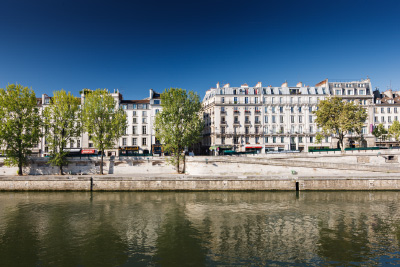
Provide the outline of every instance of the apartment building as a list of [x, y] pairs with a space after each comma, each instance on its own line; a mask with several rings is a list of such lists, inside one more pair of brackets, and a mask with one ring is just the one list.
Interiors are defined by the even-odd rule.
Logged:
[[[380, 124], [381, 124], [388, 130], [394, 121], [398, 121], [400, 117], [400, 91], [393, 91], [390, 89], [382, 93], [381, 94], [378, 90], [374, 91], [374, 97], [375, 102], [374, 111], [374, 123], [375, 127]], [[383, 140], [376, 140], [377, 145], [390, 147], [393, 146], [399, 146], [400, 144], [394, 137]]]
[[[105, 151], [105, 156], [118, 156], [153, 153], [161, 153], [161, 146], [155, 137], [155, 133], [153, 127], [155, 116], [161, 109], [161, 105], [160, 94], [151, 89], [149, 98], [138, 100], [124, 100], [122, 94], [117, 90], [110, 92], [115, 101], [116, 108], [121, 108], [126, 112], [127, 118], [127, 126], [125, 130], [125, 134], [120, 138], [113, 149], [109, 149]], [[87, 133], [82, 133], [82, 135], [73, 138], [66, 148], [71, 154], [92, 155], [99, 154], [91, 139]], [[34, 154], [41, 156], [48, 156], [49, 150], [44, 136], [33, 150]], [[37, 102], [41, 113], [50, 103], [51, 97], [43, 93], [42, 97], [37, 99]], [[85, 100], [85, 89], [81, 93], [81, 105], [83, 105]]]
[[363, 130], [363, 139], [359, 140], [351, 135], [346, 136], [347, 145], [362, 146], [373, 145], [373, 139], [371, 133], [373, 126], [369, 127], [369, 123], [373, 123], [371, 113], [373, 113], [373, 96], [369, 79], [359, 81], [339, 82], [331, 82], [327, 79], [313, 86], [304, 85], [300, 82], [295, 86], [289, 86], [287, 82], [278, 87], [269, 86], [263, 87], [261, 81], [252, 87], [244, 83], [239, 87], [231, 87], [229, 83], [222, 86], [218, 83], [216, 87], [208, 90], [203, 100], [203, 115], [205, 122], [205, 128], [203, 136], [203, 150], [207, 153], [214, 151], [220, 152], [224, 150], [247, 151], [256, 151], [261, 154], [269, 151], [292, 150], [306, 151], [311, 147], [316, 146], [337, 147], [337, 139], [333, 136], [328, 136], [323, 139], [321, 144], [315, 144], [315, 136], [319, 130], [315, 122], [315, 117], [313, 113], [317, 108], [319, 101], [332, 96], [338, 96], [347, 101], [353, 101], [362, 105], [367, 109], [369, 115]]

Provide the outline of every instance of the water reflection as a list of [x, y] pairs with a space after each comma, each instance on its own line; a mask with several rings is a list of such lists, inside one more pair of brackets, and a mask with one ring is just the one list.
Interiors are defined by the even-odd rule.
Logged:
[[92, 194], [80, 192], [55, 193], [23, 192], [18, 193], [2, 192], [0, 196], [0, 257], [2, 266], [167, 266], [244, 265], [360, 265], [399, 264], [400, 228], [400, 217], [398, 205], [400, 198], [399, 192], [306, 192], [296, 196], [295, 192], [195, 192], [191, 193], [157, 192], [97, 192]]

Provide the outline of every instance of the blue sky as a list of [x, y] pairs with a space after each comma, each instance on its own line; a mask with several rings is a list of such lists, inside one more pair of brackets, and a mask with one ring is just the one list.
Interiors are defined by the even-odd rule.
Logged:
[[343, 1], [339, 0], [299, 1], [224, 1], [218, 0], [188, 1], [111, 1], [39, 0], [35, 1], [19, 0], [0, 0], [0, 88], [16, 82], [33, 88], [37, 95], [53, 92], [62, 88], [76, 94], [83, 88], [119, 88], [125, 99], [141, 99], [149, 96], [148, 89], [152, 88], [160, 92], [169, 87], [178, 87], [197, 91], [202, 99], [206, 90], [220, 82], [238, 86], [244, 83], [255, 85], [259, 80], [265, 85], [278, 86], [286, 80], [293, 86], [299, 81], [312, 85], [326, 78], [335, 79], [358, 79], [370, 77], [374, 86], [384, 90], [391, 84], [393, 89], [400, 90], [400, 1]]

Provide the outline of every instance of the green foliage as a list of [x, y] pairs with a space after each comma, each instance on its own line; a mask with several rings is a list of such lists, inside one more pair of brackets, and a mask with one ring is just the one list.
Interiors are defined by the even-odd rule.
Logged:
[[185, 147], [188, 147], [194, 144], [200, 140], [202, 131], [204, 127], [204, 123], [200, 115], [201, 107], [201, 103], [198, 95], [192, 91], [187, 92], [186, 90], [178, 88], [171, 88], [165, 90], [161, 95], [161, 105], [163, 109], [156, 116], [154, 125], [156, 137], [160, 140], [163, 145], [164, 151], [172, 154], [171, 162], [176, 166], [178, 172], [181, 172], [179, 165], [182, 159], [185, 164], [185, 157], [181, 155]]
[[66, 157], [69, 153], [63, 150], [73, 137], [79, 137], [81, 133], [80, 112], [79, 106], [80, 104], [80, 99], [73, 96], [70, 92], [66, 93], [63, 89], [55, 92], [50, 104], [43, 112], [45, 135], [48, 144], [50, 155], [50, 163], [55, 166], [59, 166], [60, 170], [60, 174], [63, 174], [62, 167], [68, 163]]
[[121, 108], [117, 109], [114, 99], [110, 93], [105, 89], [98, 89], [90, 93], [86, 94], [84, 104], [82, 111], [82, 120], [84, 129], [91, 137], [95, 147], [101, 152], [101, 156], [100, 173], [103, 174], [103, 162], [104, 150], [114, 148], [117, 141], [124, 133], [127, 123], [126, 114]]
[[322, 127], [322, 133], [325, 135], [335, 134], [338, 137], [342, 153], [344, 151], [344, 136], [350, 132], [360, 134], [363, 126], [367, 117], [367, 113], [365, 109], [360, 105], [356, 104], [352, 102], [348, 102], [342, 101], [342, 99], [338, 97], [333, 97], [325, 100], [321, 100], [318, 106], [318, 110], [313, 112], [317, 117], [315, 121], [318, 127]]
[[318, 132], [315, 137], [315, 143], [318, 144], [322, 144], [322, 139], [323, 141], [324, 135], [320, 132]]
[[11, 166], [18, 166], [18, 175], [22, 175], [22, 167], [27, 165], [29, 156], [31, 152], [32, 147], [37, 144], [41, 135], [40, 130], [41, 121], [38, 110], [36, 97], [33, 90], [18, 84], [11, 84], [6, 87], [6, 89], [0, 89], [0, 138], [2, 147], [5, 151], [7, 157], [5, 161], [6, 165]]
[[390, 126], [389, 131], [389, 135], [394, 137], [397, 140], [395, 141], [399, 141], [400, 133], [400, 125], [399, 121], [395, 120], [397, 121], [394, 121], [392, 125]]
[[388, 134], [388, 129], [387, 131], [382, 123], [380, 124], [376, 127], [374, 129], [372, 132], [372, 133], [374, 136], [382, 141], [385, 140]]

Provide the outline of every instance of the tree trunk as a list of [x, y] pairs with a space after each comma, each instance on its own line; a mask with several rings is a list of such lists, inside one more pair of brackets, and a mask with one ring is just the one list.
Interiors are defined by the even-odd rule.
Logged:
[[23, 175], [22, 168], [22, 163], [20, 159], [20, 162], [18, 164], [18, 175], [21, 176]]
[[176, 164], [177, 172], [180, 173], [180, 154], [178, 149], [178, 152], [176, 154], [176, 162], [177, 160]]
[[101, 153], [101, 157], [100, 170], [100, 174], [103, 175], [103, 162], [104, 152], [102, 149]]
[[186, 163], [186, 156], [184, 152], [183, 159], [183, 168], [182, 173], [185, 173]]
[[344, 136], [343, 134], [339, 134], [339, 142], [341, 150], [341, 153], [345, 153], [344, 142], [343, 144], [344, 140]]
[[63, 166], [62, 163], [59, 167], [59, 175], [63, 175]]

